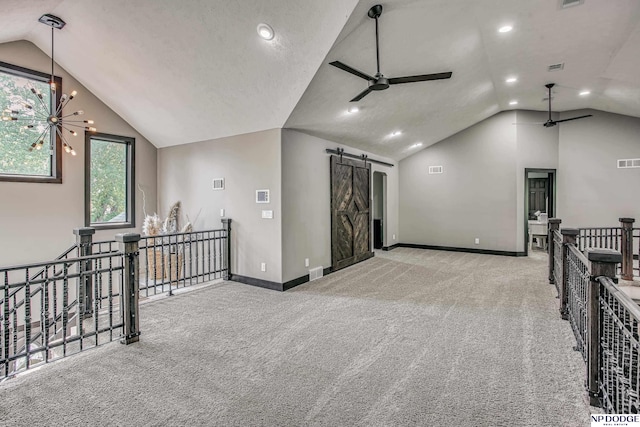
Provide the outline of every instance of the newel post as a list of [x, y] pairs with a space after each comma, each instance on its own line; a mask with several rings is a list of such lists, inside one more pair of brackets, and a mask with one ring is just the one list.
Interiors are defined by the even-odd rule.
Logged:
[[231, 224], [232, 220], [229, 218], [224, 218], [221, 220], [226, 234], [225, 245], [223, 249], [223, 257], [225, 268], [223, 275], [223, 280], [230, 280], [231, 274]]
[[589, 394], [590, 404], [594, 406], [599, 406], [599, 392], [598, 381], [601, 364], [600, 327], [601, 322], [600, 297], [600, 284], [596, 278], [604, 276], [614, 279], [616, 275], [616, 266], [622, 259], [621, 253], [614, 250], [606, 249], [590, 249], [585, 252], [590, 263], [590, 282], [588, 291], [587, 314], [588, 341], [587, 382], [587, 389]]
[[124, 335], [121, 340], [122, 344], [130, 344], [139, 341], [139, 248], [140, 235], [135, 233], [116, 234], [115, 239], [118, 243], [119, 247], [119, 251], [123, 254], [123, 279], [122, 298], [124, 329]]
[[560, 288], [560, 313], [563, 320], [568, 320], [567, 303], [567, 298], [568, 276], [569, 276], [567, 259], [568, 257], [569, 245], [576, 245], [579, 230], [572, 228], [564, 228], [560, 230], [563, 237], [562, 256], [562, 282]]
[[[93, 275], [89, 273], [92, 269], [92, 261], [88, 260], [79, 262], [79, 272], [80, 274], [78, 292], [78, 299], [80, 306], [81, 317], [84, 318], [91, 316], [93, 309], [92, 297], [93, 295]], [[92, 240], [95, 233], [95, 229], [91, 227], [75, 228], [73, 232], [76, 236], [76, 242], [78, 249], [78, 257], [82, 257], [92, 256]]]
[[555, 283], [554, 272], [554, 232], [559, 230], [562, 220], [557, 218], [552, 218], [548, 220], [548, 237], [547, 241], [548, 251], [548, 261], [549, 281], [550, 285]]
[[622, 227], [621, 252], [622, 259], [621, 272], [621, 278], [624, 280], [633, 280], [633, 239], [632, 235], [633, 231], [634, 218], [619, 218], [621, 229]]

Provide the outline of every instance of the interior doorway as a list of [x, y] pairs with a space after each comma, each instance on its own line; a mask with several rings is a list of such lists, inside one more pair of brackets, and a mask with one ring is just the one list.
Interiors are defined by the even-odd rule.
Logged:
[[382, 249], [384, 246], [386, 226], [385, 220], [386, 192], [386, 174], [377, 171], [373, 173], [373, 198], [372, 202], [373, 231], [373, 245], [374, 249]]
[[525, 195], [524, 200], [525, 204], [524, 208], [525, 224], [524, 230], [525, 234], [525, 254], [529, 255], [530, 251], [546, 251], [549, 243], [546, 234], [548, 219], [555, 217], [556, 195], [556, 188], [555, 169], [547, 169], [527, 168], [525, 171]]

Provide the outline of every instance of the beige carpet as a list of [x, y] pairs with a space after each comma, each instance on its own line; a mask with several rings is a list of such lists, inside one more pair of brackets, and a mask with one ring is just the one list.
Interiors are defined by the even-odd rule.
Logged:
[[0, 425], [127, 425], [314, 426], [589, 426], [589, 410], [583, 389], [584, 366], [577, 352], [572, 351], [574, 340], [568, 323], [559, 319], [554, 287], [548, 284], [544, 257], [516, 258], [400, 248], [284, 293], [280, 293], [225, 281], [192, 292], [147, 303], [141, 307], [141, 342], [127, 347], [114, 342], [0, 384]]

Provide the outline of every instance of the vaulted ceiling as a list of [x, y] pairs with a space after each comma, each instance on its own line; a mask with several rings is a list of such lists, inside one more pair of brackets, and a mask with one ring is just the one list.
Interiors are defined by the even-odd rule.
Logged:
[[[3, 0], [3, 12], [0, 16], [0, 43], [24, 39], [32, 42], [45, 52], [50, 52], [50, 29], [36, 21], [45, 12], [62, 17], [68, 25], [56, 35], [56, 61], [159, 148], [279, 127], [295, 129], [398, 160], [503, 110], [515, 108], [546, 111], [544, 83], [554, 82], [553, 109], [557, 111], [591, 108], [640, 117], [640, 3], [636, 0], [584, 0], [583, 4], [562, 9], [562, 0], [385, 0], [379, 22], [381, 71], [388, 77], [452, 71], [452, 79], [391, 86], [386, 91], [374, 92], [357, 103], [361, 111], [348, 115], [349, 100], [368, 86], [366, 81], [327, 64], [336, 59], [369, 74], [375, 74], [375, 25], [366, 12], [376, 2], [351, 0], [133, 0]], [[259, 22], [270, 23], [277, 35], [271, 42], [260, 39], [255, 29]], [[548, 65], [564, 63], [562, 71], [548, 72]], [[514, 26], [510, 33], [497, 32], [502, 25]], [[389, 137], [394, 130], [402, 130], [401, 136]], [[578, 96], [585, 88], [592, 92], [587, 96]], [[518, 79], [514, 84], [504, 82], [512, 76]]]

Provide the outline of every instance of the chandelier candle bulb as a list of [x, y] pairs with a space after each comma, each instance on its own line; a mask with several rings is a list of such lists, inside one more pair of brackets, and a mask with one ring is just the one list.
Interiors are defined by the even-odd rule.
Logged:
[[[53, 105], [57, 88], [54, 71], [55, 62], [54, 57], [54, 37], [55, 29], [62, 29], [65, 24], [63, 20], [50, 14], [45, 14], [38, 20], [51, 28], [51, 77], [48, 81], [49, 90], [46, 99], [42, 92], [34, 87], [28, 89], [37, 99], [22, 102], [23, 108], [18, 111], [7, 109], [2, 112], [1, 121], [21, 121], [29, 123], [20, 129], [32, 129], [37, 128], [40, 133], [39, 139], [28, 147], [29, 151], [42, 149], [46, 138], [51, 150], [55, 150], [56, 144], [61, 143], [64, 151], [75, 156], [77, 152], [65, 141], [65, 130], [77, 137], [77, 132], [68, 127], [82, 128], [81, 123], [94, 124], [92, 120], [66, 120], [70, 117], [84, 115], [84, 110], [79, 110], [63, 116], [63, 111], [71, 100], [78, 94], [74, 89], [69, 95], [62, 93], [56, 106]], [[96, 132], [96, 127], [85, 127], [85, 131]], [[51, 103], [48, 99], [51, 94]], [[62, 92], [62, 87], [59, 92]]]

